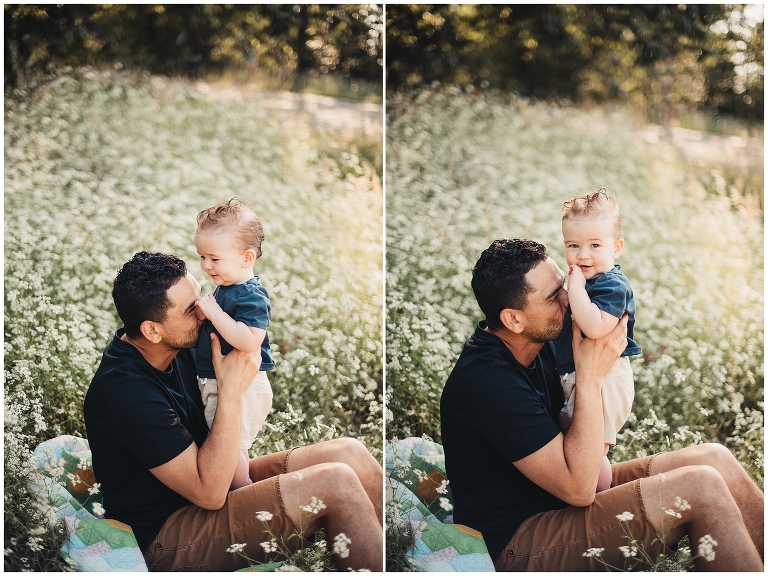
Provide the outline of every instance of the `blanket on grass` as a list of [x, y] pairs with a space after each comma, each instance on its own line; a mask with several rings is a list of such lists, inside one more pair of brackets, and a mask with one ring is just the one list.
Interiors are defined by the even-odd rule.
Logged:
[[406, 560], [411, 567], [418, 571], [461, 572], [494, 571], [493, 563], [489, 555], [481, 533], [466, 526], [453, 523], [453, 507], [450, 486], [446, 477], [443, 446], [421, 438], [408, 438], [386, 446], [387, 506], [394, 506], [402, 522], [407, 523], [415, 539], [414, 546], [406, 553]]
[[[57, 437], [42, 443], [34, 450], [32, 462], [35, 471], [31, 485], [32, 492], [51, 506], [51, 523], [65, 526], [69, 537], [61, 549], [61, 554], [78, 571], [147, 571], [146, 565], [130, 526], [113, 519], [104, 519], [103, 501], [92, 468], [91, 453], [87, 439], [66, 435]], [[282, 566], [283, 561], [251, 567], [237, 571], [273, 571]]]
[[31, 485], [32, 490], [41, 499], [49, 504], [53, 515], [51, 522], [65, 525], [69, 537], [61, 549], [62, 556], [69, 559], [75, 571], [148, 571], [130, 526], [118, 521], [104, 518], [103, 500], [91, 466], [91, 453], [87, 440], [68, 435], [57, 437], [40, 444], [33, 452], [33, 466], [36, 472]]

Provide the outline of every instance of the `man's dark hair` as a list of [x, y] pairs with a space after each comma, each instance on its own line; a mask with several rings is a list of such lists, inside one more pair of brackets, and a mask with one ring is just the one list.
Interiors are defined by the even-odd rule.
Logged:
[[547, 259], [546, 247], [531, 240], [519, 239], [500, 239], [494, 241], [489, 248], [483, 251], [474, 268], [471, 285], [480, 308], [485, 315], [488, 328], [495, 331], [503, 327], [500, 318], [501, 311], [508, 308], [522, 310], [527, 306], [527, 296], [533, 289], [525, 279], [526, 274], [539, 263]]
[[172, 304], [166, 292], [187, 274], [187, 270], [184, 261], [174, 256], [160, 253], [151, 253], [142, 251], [137, 253], [124, 265], [115, 278], [112, 294], [116, 309], [125, 327], [126, 335], [131, 338], [141, 337], [140, 326], [145, 321], [161, 322], [165, 320], [168, 309]]

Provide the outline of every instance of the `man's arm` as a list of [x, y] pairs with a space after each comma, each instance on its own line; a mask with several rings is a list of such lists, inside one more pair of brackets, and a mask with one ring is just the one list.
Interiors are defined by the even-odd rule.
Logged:
[[628, 317], [626, 313], [614, 329], [606, 336], [596, 340], [583, 338], [577, 324], [573, 322], [573, 346], [577, 383], [576, 401], [572, 423], [566, 435], [560, 434], [541, 449], [513, 463], [523, 474], [542, 488], [571, 505], [586, 506], [593, 502], [604, 448], [604, 427], [602, 415], [602, 381], [626, 346], [626, 333]]
[[182, 453], [170, 461], [150, 470], [161, 482], [201, 508], [212, 510], [220, 509], [225, 501], [240, 452], [239, 447], [240, 419], [243, 394], [256, 375], [260, 365], [260, 353], [245, 353], [235, 349], [225, 357], [221, 355], [220, 340], [212, 333], [212, 351], [214, 370], [217, 378], [219, 393], [216, 416], [206, 440], [199, 449], [194, 442]]

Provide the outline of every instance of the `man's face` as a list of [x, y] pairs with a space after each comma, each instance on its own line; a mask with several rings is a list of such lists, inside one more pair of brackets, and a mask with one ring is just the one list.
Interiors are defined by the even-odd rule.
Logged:
[[533, 289], [528, 295], [528, 304], [523, 312], [525, 320], [524, 332], [532, 341], [543, 343], [558, 338], [562, 331], [564, 317], [568, 304], [567, 293], [563, 287], [564, 275], [552, 257], [542, 262], [526, 274], [526, 280]]
[[201, 294], [200, 286], [196, 279], [189, 273], [169, 289], [167, 293], [172, 305], [168, 310], [164, 321], [159, 324], [161, 331], [163, 343], [173, 349], [178, 350], [196, 347], [204, 317], [202, 313], [195, 304]]

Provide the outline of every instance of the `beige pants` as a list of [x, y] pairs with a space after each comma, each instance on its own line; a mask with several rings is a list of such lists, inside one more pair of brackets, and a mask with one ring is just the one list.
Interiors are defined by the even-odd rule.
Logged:
[[[246, 450], [251, 448], [255, 438], [263, 425], [271, 409], [273, 394], [266, 372], [260, 370], [244, 394], [241, 416], [240, 442], [239, 447]], [[206, 423], [211, 427], [215, 416], [218, 397], [218, 389], [217, 380], [213, 378], [197, 378], [205, 410]]]
[[[631, 410], [634, 396], [633, 374], [628, 357], [620, 357], [606, 376], [603, 382], [602, 391], [604, 425], [605, 429], [605, 443], [615, 445], [617, 433], [625, 423]], [[560, 376], [565, 398], [565, 404], [562, 411], [567, 413], [572, 421], [575, 402], [575, 393], [576, 375], [574, 371]]]

